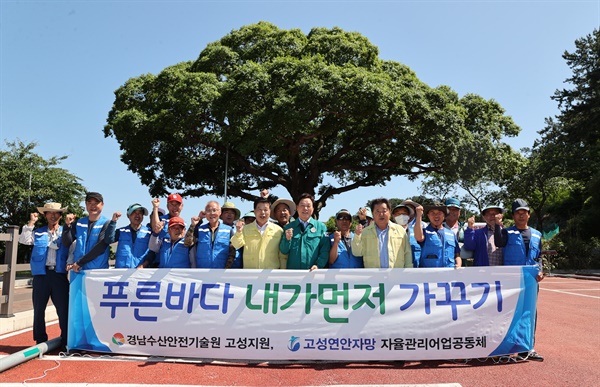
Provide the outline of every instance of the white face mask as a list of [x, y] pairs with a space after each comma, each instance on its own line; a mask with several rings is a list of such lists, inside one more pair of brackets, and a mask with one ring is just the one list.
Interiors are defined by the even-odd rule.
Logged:
[[409, 220], [409, 216], [404, 214], [400, 214], [402, 215], [399, 215], [394, 218], [397, 224], [401, 225], [403, 226], [407, 224]]

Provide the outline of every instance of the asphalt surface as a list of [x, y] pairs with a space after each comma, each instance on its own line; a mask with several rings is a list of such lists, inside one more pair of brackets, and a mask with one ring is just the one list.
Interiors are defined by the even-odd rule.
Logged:
[[[0, 374], [0, 383], [44, 383], [113, 384], [197, 385], [214, 386], [236, 385], [255, 386], [385, 385], [516, 386], [587, 386], [600, 385], [600, 370], [597, 364], [597, 353], [600, 346], [600, 282], [574, 278], [549, 277], [540, 283], [540, 294], [538, 304], [538, 323], [535, 349], [545, 357], [545, 362], [519, 361], [507, 358], [495, 359], [473, 359], [469, 361], [385, 362], [344, 363], [330, 362], [292, 363], [288, 362], [251, 364], [230, 362], [214, 362], [198, 359], [174, 359], [134, 357], [107, 357], [96, 353], [60, 354], [56, 352], [14, 367]], [[0, 354], [15, 353], [33, 344], [31, 331], [26, 330], [0, 336]], [[54, 324], [48, 327], [51, 338], [58, 336], [58, 325]]]

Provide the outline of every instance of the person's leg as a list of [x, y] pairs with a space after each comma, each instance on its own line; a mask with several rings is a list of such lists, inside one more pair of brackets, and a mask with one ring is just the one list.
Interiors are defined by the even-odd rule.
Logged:
[[49, 281], [46, 275], [35, 275], [33, 279], [33, 287], [32, 294], [33, 310], [34, 314], [33, 319], [33, 338], [36, 342], [38, 344], [42, 343], [48, 340], [45, 322], [45, 311], [50, 295]]
[[61, 347], [66, 347], [67, 343], [68, 315], [69, 293], [69, 283], [67, 278], [67, 274], [53, 272], [50, 277], [52, 281], [51, 285], [52, 287], [51, 298], [56, 310], [59, 321], [59, 326], [61, 330]]

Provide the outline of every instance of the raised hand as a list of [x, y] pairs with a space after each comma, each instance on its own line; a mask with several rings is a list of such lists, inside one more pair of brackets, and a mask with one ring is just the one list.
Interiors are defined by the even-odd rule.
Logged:
[[70, 226], [73, 221], [75, 220], [76, 216], [74, 214], [70, 213], [66, 215], [65, 220], [65, 224], [68, 226]]

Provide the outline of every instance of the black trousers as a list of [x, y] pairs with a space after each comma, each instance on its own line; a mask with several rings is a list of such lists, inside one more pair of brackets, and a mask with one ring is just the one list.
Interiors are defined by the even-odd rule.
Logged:
[[47, 270], [46, 275], [35, 275], [33, 279], [33, 286], [32, 297], [34, 314], [33, 319], [33, 338], [37, 344], [47, 341], [48, 337], [46, 330], [45, 313], [49, 298], [55, 307], [59, 321], [59, 326], [61, 330], [61, 346], [66, 346], [67, 342], [68, 313], [69, 293], [69, 282], [66, 273], [58, 273], [53, 270]]

